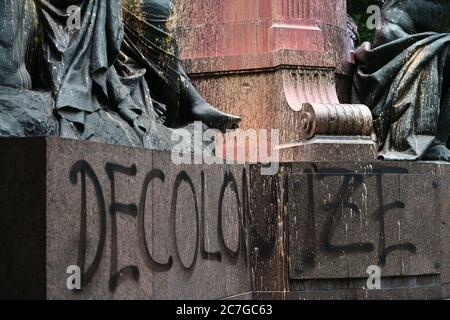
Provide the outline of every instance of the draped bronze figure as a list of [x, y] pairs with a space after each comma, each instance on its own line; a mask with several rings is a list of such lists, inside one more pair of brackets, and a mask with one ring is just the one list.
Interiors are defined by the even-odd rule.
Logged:
[[[180, 65], [176, 34], [176, 17], [174, 5], [168, 0], [67, 0], [5, 0], [0, 6], [2, 29], [0, 36], [0, 55], [3, 59], [0, 63], [0, 85], [5, 87], [36, 90], [40, 92], [51, 91], [54, 101], [53, 114], [58, 124], [59, 135], [72, 138], [87, 139], [138, 146], [171, 148], [168, 143], [172, 128], [184, 126], [194, 121], [201, 121], [210, 127], [224, 130], [237, 127], [241, 118], [223, 113], [208, 104], [198, 93]], [[71, 28], [67, 21], [72, 18], [69, 6], [77, 6], [79, 10], [80, 24], [78, 28]], [[3, 124], [0, 117], [0, 126], [8, 128], [11, 124]], [[1, 130], [3, 135], [7, 135], [7, 130]]]
[[372, 49], [369, 43], [365, 43], [356, 51], [355, 55], [358, 66], [354, 84], [355, 102], [364, 103], [370, 107], [374, 116], [376, 131], [380, 145], [380, 156], [387, 160], [433, 160], [450, 161], [449, 139], [450, 127], [450, 0], [387, 0], [382, 10], [381, 28], [377, 32]]

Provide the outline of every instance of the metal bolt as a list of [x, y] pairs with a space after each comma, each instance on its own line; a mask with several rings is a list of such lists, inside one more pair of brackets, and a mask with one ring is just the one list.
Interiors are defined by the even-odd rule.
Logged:
[[438, 189], [440, 187], [440, 183], [438, 181], [434, 181], [433, 183], [433, 187], [436, 189]]
[[298, 273], [303, 273], [304, 269], [303, 265], [300, 264], [295, 267], [295, 271]]
[[296, 189], [300, 189], [302, 185], [301, 181], [299, 180], [295, 180], [293, 184], [294, 188]]
[[434, 264], [434, 268], [436, 269], [440, 269], [441, 267], [441, 262], [439, 261], [435, 261]]

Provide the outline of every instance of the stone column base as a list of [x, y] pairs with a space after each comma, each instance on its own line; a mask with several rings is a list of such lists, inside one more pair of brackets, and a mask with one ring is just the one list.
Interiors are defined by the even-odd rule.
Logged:
[[333, 136], [317, 136], [310, 140], [298, 143], [285, 145], [281, 145], [278, 149], [280, 153], [280, 157], [283, 162], [346, 162], [350, 161], [361, 162], [371, 162], [376, 160], [377, 156], [377, 146], [371, 137]]

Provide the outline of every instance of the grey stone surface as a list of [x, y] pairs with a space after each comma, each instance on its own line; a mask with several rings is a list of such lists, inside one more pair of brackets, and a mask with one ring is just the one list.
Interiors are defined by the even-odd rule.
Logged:
[[[0, 298], [93, 299], [344, 299], [431, 299], [449, 297], [450, 274], [449, 223], [450, 166], [445, 163], [396, 162], [338, 163], [290, 163], [282, 165], [276, 176], [261, 176], [259, 166], [223, 165], [174, 165], [170, 153], [57, 138], [26, 138], [22, 139], [0, 139], [0, 204], [2, 211], [0, 218]], [[84, 272], [84, 285], [81, 293], [66, 289], [67, 268], [72, 265], [80, 265]], [[382, 290], [366, 291], [367, 269], [369, 265], [380, 265], [382, 269]], [[380, 261], [382, 224], [384, 228], [385, 247], [411, 242], [415, 250], [396, 247]], [[380, 206], [385, 208], [384, 225], [376, 213]], [[349, 246], [358, 248], [355, 252], [332, 246]], [[358, 243], [371, 244], [367, 250]]]
[[[170, 272], [156, 274], [154, 280], [155, 290], [165, 299], [175, 299], [180, 297], [205, 299], [213, 297], [222, 298], [251, 291], [250, 280], [250, 265], [248, 261], [248, 252], [246, 244], [246, 233], [242, 232], [243, 222], [243, 208], [242, 199], [247, 193], [243, 187], [242, 176], [245, 172], [239, 167], [216, 166], [207, 167], [203, 166], [193, 166], [169, 167], [166, 171], [166, 181], [164, 185], [155, 185], [152, 190], [153, 199], [161, 199], [153, 204], [153, 212], [154, 226], [166, 226], [153, 229], [153, 236], [159, 245], [154, 250], [155, 257], [162, 261], [166, 261], [168, 254], [172, 253], [174, 264]], [[156, 166], [164, 167], [170, 160], [170, 155], [163, 153], [156, 153], [154, 159]], [[180, 185], [176, 204], [172, 203], [175, 182], [182, 172], [188, 173]], [[226, 178], [231, 173], [236, 181], [237, 196], [230, 184], [225, 190]], [[195, 199], [192, 189], [186, 179], [191, 179], [195, 192]], [[227, 250], [240, 253], [236, 256]], [[175, 232], [166, 232], [171, 229]]]
[[[218, 201], [223, 191], [223, 243], [235, 251], [239, 235], [243, 234], [242, 242], [246, 243], [246, 233], [241, 232], [242, 204], [237, 201], [230, 186], [223, 190], [225, 176], [231, 171], [235, 177], [240, 200], [249, 190], [242, 185], [242, 175], [246, 172], [244, 166], [214, 166], [190, 165], [178, 166], [172, 163], [169, 153], [56, 138], [34, 138], [30, 140], [0, 139], [3, 178], [0, 185], [2, 213], [0, 226], [1, 242], [0, 297], [63, 299], [217, 299], [244, 294], [251, 291], [250, 268], [245, 244], [235, 260], [230, 259], [221, 241], [218, 225]], [[83, 291], [77, 293], [66, 289], [67, 267], [78, 264], [85, 272]], [[218, 261], [205, 256], [202, 249], [204, 243], [206, 252], [219, 252], [223, 258]], [[203, 214], [206, 222], [204, 237], [199, 220]], [[177, 190], [175, 182], [177, 177], [184, 177]], [[85, 171], [86, 193], [82, 192]], [[174, 201], [176, 189], [178, 201]], [[189, 179], [195, 192], [190, 188]], [[149, 185], [144, 184], [146, 177]]]
[[[449, 165], [444, 162], [380, 162], [345, 162], [288, 163], [283, 165], [278, 176], [258, 180], [252, 175], [251, 199], [258, 199], [252, 202], [252, 215], [257, 217], [252, 227], [251, 246], [257, 248], [252, 261], [258, 261], [254, 287], [262, 289], [254, 294], [255, 299], [435, 299], [448, 297], [449, 257], [448, 237], [449, 201]], [[382, 290], [367, 291], [367, 267], [378, 264], [381, 268]], [[391, 248], [384, 262], [380, 257], [383, 247]], [[265, 238], [254, 237], [253, 232], [265, 230]], [[379, 207], [384, 207], [384, 221], [380, 220]], [[399, 244], [410, 244], [404, 247], [391, 247]], [[264, 210], [271, 210], [268, 216]]]
[[375, 143], [370, 137], [334, 136], [317, 136], [312, 139], [302, 142], [289, 145], [283, 145], [280, 149], [280, 158], [282, 161], [299, 162], [347, 162], [351, 161], [362, 162], [369, 162], [374, 161], [377, 157], [377, 147]]
[[[336, 167], [321, 168], [329, 173], [294, 175], [288, 177], [291, 188], [289, 192], [289, 226], [290, 278], [295, 279], [312, 279], [367, 278], [366, 269], [373, 264], [383, 266], [383, 276], [435, 274], [440, 272], [434, 265], [442, 259], [439, 234], [440, 203], [445, 201], [432, 185], [442, 182], [449, 177], [423, 174], [419, 175], [403, 173], [353, 174]], [[296, 184], [300, 183], [300, 187], [296, 188]], [[399, 245], [403, 247], [391, 247]]]

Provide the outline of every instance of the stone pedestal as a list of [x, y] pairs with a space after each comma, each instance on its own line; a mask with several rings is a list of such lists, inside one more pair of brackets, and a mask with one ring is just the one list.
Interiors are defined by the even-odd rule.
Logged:
[[[184, 66], [207, 101], [223, 110], [243, 117], [242, 129], [280, 129], [280, 145], [300, 142], [299, 129], [301, 123], [299, 112], [303, 103], [330, 103], [349, 102], [349, 88], [348, 83], [350, 72], [350, 50], [346, 33], [346, 1], [327, 0], [318, 2], [309, 0], [220, 0], [216, 1], [202, 0], [176, 0], [178, 13], [180, 48]], [[290, 162], [296, 159], [283, 159]]]
[[[287, 164], [282, 167], [278, 176], [267, 177], [257, 176], [258, 168], [254, 166], [251, 171], [252, 182], [251, 187], [253, 197], [259, 198], [251, 206], [252, 228], [250, 247], [256, 247], [251, 262], [259, 264], [254, 273], [255, 286], [260, 291], [253, 298], [262, 299], [440, 299], [450, 297], [450, 249], [448, 240], [450, 235], [450, 167], [448, 163], [369, 162], [358, 163], [350, 161], [346, 163], [299, 163]], [[381, 288], [372, 290], [368, 289], [369, 270], [379, 269]], [[272, 196], [276, 191], [277, 199]]]
[[197, 0], [193, 1], [183, 0], [173, 0], [177, 7], [181, 55], [188, 70], [191, 74], [252, 70], [283, 66], [308, 67], [326, 67], [337, 68], [337, 73], [344, 74], [351, 59], [346, 30], [347, 25], [346, 2], [342, 0], [325, 0], [320, 3], [310, 0], [221, 0], [215, 1]]
[[312, 139], [297, 143], [279, 146], [278, 150], [280, 154], [280, 159], [292, 159], [296, 162], [346, 162], [350, 161], [361, 162], [371, 162], [376, 160], [377, 156], [377, 146], [371, 137], [335, 136], [317, 136]]
[[[2, 210], [0, 220], [0, 298], [69, 299], [217, 299], [251, 292], [250, 269], [244, 219], [248, 214], [248, 169], [244, 166], [174, 165], [169, 153], [95, 143], [52, 138], [0, 139], [0, 203]], [[70, 291], [66, 284], [73, 271], [73, 266], [78, 266], [82, 274], [82, 291]]]
[[[258, 165], [206, 164], [176, 165], [170, 153], [55, 138], [32, 138], [28, 139], [0, 139], [0, 165], [0, 298], [79, 299], [267, 299], [335, 299], [450, 298], [450, 292], [450, 178], [450, 164], [373, 162], [323, 162], [283, 164], [275, 176], [263, 176]], [[380, 267], [381, 290], [367, 290], [368, 267]], [[67, 286], [78, 266], [81, 276], [81, 290], [71, 291]]]

